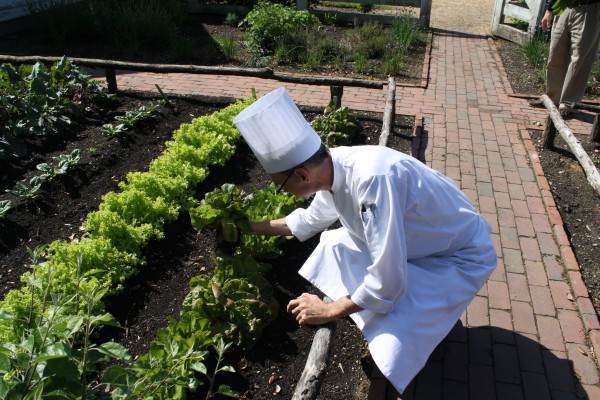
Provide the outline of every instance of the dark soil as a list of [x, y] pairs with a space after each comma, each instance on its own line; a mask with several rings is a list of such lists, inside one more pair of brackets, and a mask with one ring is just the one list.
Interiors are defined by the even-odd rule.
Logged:
[[[18, 205], [11, 213], [13, 220], [0, 220], [0, 292], [3, 296], [20, 285], [19, 277], [30, 268], [26, 248], [48, 244], [58, 239], [68, 240], [82, 236], [80, 228], [88, 213], [97, 209], [103, 195], [110, 191], [118, 191], [118, 182], [123, 180], [128, 172], [146, 170], [150, 161], [160, 155], [172, 133], [182, 123], [190, 122], [192, 118], [211, 113], [227, 105], [231, 99], [180, 96], [171, 98], [176, 112], [162, 106], [157, 116], [139, 128], [113, 140], [101, 135], [101, 125], [114, 121], [114, 116], [159, 99], [149, 94], [129, 92], [121, 94], [114, 104], [103, 111], [98, 109], [76, 123], [61, 137], [45, 137], [28, 143], [28, 156], [2, 161], [0, 183], [3, 190], [37, 173], [36, 164], [52, 161], [52, 157], [79, 147], [82, 151], [82, 161], [64, 177], [46, 184], [41, 197], [33, 203], [25, 203], [8, 194], [0, 195], [0, 199], [11, 199]], [[217, 242], [214, 232], [208, 231], [198, 234], [192, 228], [187, 213], [182, 212], [179, 219], [165, 227], [165, 239], [149, 244], [144, 252], [146, 263], [139, 274], [129, 280], [123, 293], [110, 299], [107, 308], [120, 322], [124, 329], [106, 329], [101, 340], [115, 340], [124, 344], [133, 355], [145, 354], [157, 331], [168, 324], [168, 317], [177, 318], [184, 298], [188, 292], [190, 277], [210, 272], [212, 265], [211, 256]], [[275, 289], [275, 296], [281, 307], [279, 315], [266, 329], [262, 338], [250, 352], [232, 352], [227, 360], [239, 373], [223, 375], [224, 381], [248, 399], [290, 398], [304, 366], [314, 333], [314, 327], [300, 328], [285, 308], [288, 301], [304, 292], [317, 293], [315, 289], [296, 273], [318, 241], [313, 239], [303, 243], [293, 239], [285, 244], [285, 256], [273, 261], [273, 270], [267, 277]], [[366, 399], [372, 362], [361, 334], [349, 318], [335, 321], [335, 340], [319, 399]], [[209, 176], [197, 189], [198, 198], [226, 182], [235, 183], [248, 192], [265, 187], [270, 181], [246, 145], [240, 142], [237, 154], [223, 167], [213, 168]], [[391, 147], [410, 153], [414, 118], [398, 117], [389, 143]], [[378, 143], [382, 115], [356, 113], [362, 128], [356, 144]], [[308, 121], [312, 120], [318, 110], [304, 110]], [[190, 398], [204, 398], [201, 389]]]
[[[600, 207], [599, 196], [587, 181], [584, 171], [575, 156], [561, 137], [557, 135], [554, 149], [543, 149], [541, 145], [542, 130], [531, 130], [530, 134], [536, 146], [542, 166], [563, 221], [565, 230], [570, 239], [585, 282], [596, 311], [600, 311]], [[514, 43], [499, 39], [495, 43], [508, 75], [511, 86], [516, 93], [541, 95], [545, 88], [535, 81], [532, 70], [528, 68]], [[589, 135], [575, 135], [589, 156], [595, 163], [598, 168], [600, 164], [600, 144], [592, 143]], [[585, 95], [584, 99], [598, 103], [600, 99], [600, 86], [596, 86]], [[573, 115], [573, 119], [593, 120], [593, 114], [580, 112]]]

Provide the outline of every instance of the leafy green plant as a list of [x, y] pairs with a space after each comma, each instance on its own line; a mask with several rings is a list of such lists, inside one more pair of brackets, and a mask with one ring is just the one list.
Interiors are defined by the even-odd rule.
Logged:
[[[91, 341], [95, 330], [104, 325], [119, 326], [110, 314], [96, 311], [98, 302], [100, 302], [106, 291], [90, 292], [81, 289], [88, 276], [80, 272], [72, 278], [78, 291], [70, 295], [54, 293], [50, 290], [53, 270], [49, 269], [44, 280], [34, 275], [28, 276], [28, 283], [32, 289], [29, 310], [25, 318], [20, 319], [5, 310], [0, 315], [0, 322], [12, 321], [16, 326], [20, 340], [12, 343], [1, 343], [0, 348], [0, 394], [2, 398], [37, 399], [42, 398], [42, 394], [60, 396], [71, 398], [67, 393], [78, 394], [79, 398], [87, 398], [92, 389], [87, 377], [89, 373], [95, 371], [98, 363], [114, 359], [128, 362], [131, 358], [123, 346], [113, 342], [96, 345]], [[39, 263], [39, 255], [37, 251], [31, 252], [34, 264]], [[81, 264], [81, 257], [78, 257], [76, 263]], [[79, 309], [82, 302], [86, 307]]]
[[[254, 221], [262, 221], [282, 218], [294, 210], [299, 202], [304, 199], [287, 193], [279, 193], [275, 184], [271, 183], [266, 189], [258, 190], [252, 195], [248, 197], [248, 204], [247, 213], [250, 219]], [[239, 251], [253, 256], [260, 259], [270, 259], [278, 257], [282, 255], [280, 247], [283, 242], [289, 238], [278, 236], [244, 235], [240, 245]]]
[[[90, 81], [89, 76], [83, 73], [64, 57], [49, 68], [39, 62], [32, 66], [22, 66], [17, 69], [9, 64], [1, 64], [0, 69], [0, 123], [6, 132], [14, 137], [22, 136], [26, 134], [41, 136], [59, 132], [65, 126], [72, 122], [72, 118], [80, 115], [91, 101], [110, 98], [104, 87], [97, 82]], [[12, 153], [10, 142], [3, 139], [2, 147], [5, 153]]]
[[81, 149], [75, 149], [69, 154], [62, 154], [56, 157], [52, 158], [57, 161], [57, 165], [55, 166], [45, 163], [38, 164], [36, 167], [39, 170], [43, 172], [43, 173], [40, 177], [45, 180], [52, 180], [58, 176], [63, 175], [67, 173], [69, 169], [79, 162], [81, 157]]
[[30, 180], [28, 185], [20, 182], [17, 182], [13, 188], [14, 189], [6, 189], [6, 192], [12, 194], [21, 198], [25, 200], [34, 200], [39, 197], [39, 191], [43, 182], [43, 180], [38, 177], [34, 177]]
[[[233, 152], [240, 137], [231, 120], [255, 99], [248, 98], [209, 116], [198, 118], [175, 133], [174, 140], [167, 151], [152, 164], [149, 171], [128, 176], [128, 183], [122, 185], [123, 193], [106, 196], [98, 212], [89, 214], [87, 223], [99, 227], [81, 238], [70, 241], [56, 241], [45, 248], [46, 262], [35, 261], [31, 272], [25, 273], [22, 278], [25, 285], [21, 289], [9, 291], [0, 304], [0, 340], [6, 343], [3, 347], [17, 346], [22, 343], [23, 321], [31, 321], [32, 309], [43, 310], [43, 306], [58, 297], [72, 301], [72, 306], [54, 309], [56, 318], [66, 318], [85, 314], [86, 309], [93, 310], [94, 315], [107, 315], [103, 311], [102, 296], [122, 291], [124, 281], [137, 271], [137, 267], [143, 263], [139, 248], [151, 238], [161, 236], [164, 222], [176, 217], [179, 208], [186, 205], [195, 187], [206, 175], [205, 169], [214, 162], [223, 163]], [[113, 399], [145, 398], [164, 399], [185, 399], [187, 390], [192, 390], [201, 382], [194, 376], [195, 372], [204, 373], [202, 362], [210, 345], [217, 338], [210, 329], [210, 322], [186, 311], [178, 322], [170, 325], [168, 331], [161, 331], [147, 356], [141, 357], [131, 365], [125, 354], [118, 361], [125, 366], [105, 374], [105, 384], [115, 387], [111, 395]], [[83, 392], [88, 398], [106, 398], [105, 388], [93, 387], [94, 393], [82, 389], [86, 381], [65, 384], [62, 374], [58, 379], [42, 377], [46, 386], [24, 393], [22, 384], [17, 390], [28, 395], [14, 398], [37, 398], [55, 396], [80, 399]], [[194, 153], [196, 167], [189, 166], [189, 159], [182, 158], [169, 150], [180, 145], [187, 149], [196, 147], [185, 143], [200, 143], [204, 158]], [[95, 353], [103, 353], [90, 344], [88, 357], [85, 363], [91, 369], [95, 360], [108, 360]], [[52, 328], [47, 337], [57, 338], [58, 346], [63, 346], [65, 341]], [[60, 361], [61, 371], [71, 372], [73, 368]], [[77, 331], [79, 339], [84, 331], [82, 322]], [[5, 375], [0, 381], [0, 386], [10, 381]], [[77, 357], [81, 356], [81, 347], [76, 347]], [[50, 383], [63, 384], [56, 390]], [[94, 295], [89, 299], [79, 293]], [[64, 324], [57, 324], [58, 329], [64, 329]], [[0, 359], [0, 367], [7, 365]], [[51, 344], [44, 349], [55, 349]], [[122, 238], [114, 232], [124, 233]], [[140, 191], [150, 189], [148, 194]]]
[[219, 257], [215, 259], [217, 265], [212, 277], [198, 276], [191, 279], [190, 284], [190, 292], [183, 303], [183, 311], [194, 313], [197, 317], [211, 321], [211, 332], [215, 340], [220, 338], [244, 349], [250, 349], [259, 338], [266, 323], [275, 316], [276, 309], [272, 301], [273, 289], [260, 271], [264, 266], [247, 255], [242, 254], [231, 257]]
[[150, 117], [161, 103], [158, 104], [152, 103], [142, 106], [136, 111], [126, 111], [124, 115], [115, 117], [115, 120], [119, 121], [119, 123], [115, 125], [111, 124], [107, 124], [103, 125], [102, 135], [107, 136], [114, 137], [125, 132], [130, 129], [135, 127], [139, 122]]
[[246, 213], [247, 205], [245, 198], [245, 194], [233, 184], [224, 184], [222, 187], [206, 194], [199, 207], [190, 210], [191, 223], [194, 228], [200, 232], [207, 227], [217, 227], [219, 235], [226, 242], [237, 243], [240, 237], [239, 231], [246, 232], [250, 232], [251, 230], [248, 217]]
[[351, 115], [350, 111], [347, 107], [335, 108], [334, 104], [330, 103], [325, 110], [324, 115], [315, 117], [311, 124], [313, 128], [319, 135], [324, 143], [330, 147], [334, 147], [349, 144], [353, 137], [358, 132], [358, 124], [356, 118]]
[[9, 218], [9, 214], [8, 216], [9, 211], [13, 209], [14, 205], [12, 201], [8, 200], [0, 200], [0, 219], [4, 219]]
[[272, 55], [279, 41], [285, 33], [297, 28], [306, 27], [313, 25], [320, 25], [318, 18], [305, 10], [298, 11], [280, 4], [276, 4], [265, 1], [260, 1], [240, 23], [248, 25], [248, 35], [246, 44], [252, 53], [257, 56], [265, 56]]

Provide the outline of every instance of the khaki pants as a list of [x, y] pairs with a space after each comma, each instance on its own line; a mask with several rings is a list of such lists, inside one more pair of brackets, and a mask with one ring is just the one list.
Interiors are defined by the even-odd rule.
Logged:
[[595, 60], [600, 38], [600, 1], [596, 3], [573, 8], [567, 8], [555, 21], [551, 35], [550, 53], [547, 68], [547, 89], [546, 93], [556, 105], [563, 103], [569, 108], [575, 102], [581, 101]]

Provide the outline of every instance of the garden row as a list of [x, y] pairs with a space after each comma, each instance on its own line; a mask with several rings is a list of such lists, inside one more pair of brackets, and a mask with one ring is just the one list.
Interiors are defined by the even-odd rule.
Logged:
[[[223, 165], [235, 151], [235, 142], [240, 138], [231, 121], [252, 99], [247, 99], [210, 116], [197, 119], [176, 131], [164, 154], [152, 162], [148, 172], [131, 172], [120, 186], [124, 191], [105, 195], [98, 211], [90, 213], [83, 225], [88, 232], [81, 238], [69, 242], [56, 241], [43, 249], [32, 250], [33, 271], [23, 276], [24, 288], [10, 292], [0, 306], [1, 314], [0, 336], [3, 344], [0, 356], [0, 397], [35, 398], [42, 395], [52, 395], [62, 398], [95, 398], [108, 384], [113, 385], [112, 398], [146, 397], [163, 398], [179, 398], [202, 382], [194, 371], [208, 375], [208, 397], [213, 393], [212, 383], [217, 372], [232, 368], [220, 366], [224, 352], [232, 343], [243, 348], [251, 345], [261, 332], [261, 324], [271, 317], [270, 289], [258, 271], [265, 268], [247, 256], [219, 257], [213, 278], [202, 276], [192, 279], [190, 295], [186, 299], [181, 317], [159, 333], [148, 354], [134, 361], [123, 347], [113, 342], [96, 345], [91, 342], [95, 332], [103, 325], [117, 324], [105, 309], [103, 297], [120, 292], [127, 278], [138, 272], [143, 262], [140, 251], [150, 240], [162, 237], [164, 224], [176, 219], [181, 210], [191, 208], [195, 186], [207, 176], [209, 165]], [[211, 205], [212, 209], [237, 207], [237, 214], [257, 220], [280, 217], [290, 211], [299, 199], [292, 196], [277, 194], [273, 186], [252, 196], [244, 196], [233, 186], [224, 186], [223, 190], [210, 193], [199, 209]], [[262, 238], [244, 235], [240, 252], [266, 258], [279, 255], [278, 245], [281, 238]], [[337, 124], [325, 121], [337, 118], [342, 127], [335, 135], [329, 134], [325, 140], [348, 142], [344, 132], [350, 125], [347, 109], [330, 109], [320, 124], [335, 130]], [[112, 366], [104, 372], [102, 382], [89, 378], [89, 373], [97, 372], [97, 364], [111, 359], [118, 360], [127, 366]], [[214, 215], [199, 223], [205, 213], [195, 210], [191, 218], [201, 228], [214, 222]], [[217, 358], [215, 369], [209, 373], [203, 363], [212, 349]], [[224, 236], [231, 239], [230, 215], [220, 215]], [[228, 389], [224, 387], [216, 390], [228, 394]]]

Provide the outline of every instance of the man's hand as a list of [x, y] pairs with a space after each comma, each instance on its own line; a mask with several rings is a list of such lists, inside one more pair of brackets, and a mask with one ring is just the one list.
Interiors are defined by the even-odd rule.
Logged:
[[551, 11], [547, 10], [542, 20], [542, 28], [544, 32], [549, 32], [547, 31], [551, 28], [553, 19], [553, 15]]
[[316, 325], [321, 325], [336, 319], [341, 318], [362, 310], [362, 308], [358, 306], [351, 300], [349, 296], [343, 297], [332, 303], [326, 304], [315, 295], [305, 293], [288, 303], [287, 311], [293, 314], [301, 327], [307, 324]]
[[316, 325], [321, 325], [331, 321], [334, 319], [329, 313], [329, 307], [318, 296], [304, 293], [301, 296], [289, 302], [286, 310], [294, 315], [300, 326], [303, 326], [307, 324]]

